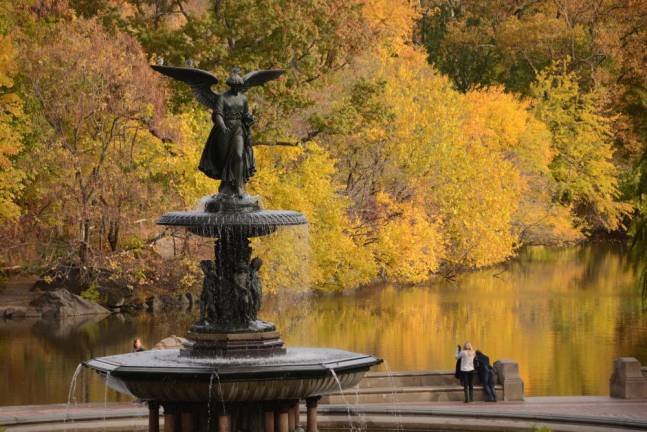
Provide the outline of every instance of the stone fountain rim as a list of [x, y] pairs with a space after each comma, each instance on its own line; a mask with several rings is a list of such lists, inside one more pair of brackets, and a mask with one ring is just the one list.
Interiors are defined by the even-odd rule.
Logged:
[[109, 359], [116, 356], [101, 357], [82, 362], [85, 367], [93, 369], [102, 374], [109, 374], [115, 377], [173, 376], [177, 377], [190, 375], [196, 377], [200, 377], [208, 380], [215, 371], [222, 381], [229, 381], [245, 379], [260, 379], [310, 377], [326, 375], [332, 370], [339, 372], [367, 370], [372, 366], [382, 363], [383, 359], [370, 355], [361, 354], [353, 355], [349, 352], [347, 357], [329, 361], [266, 365], [247, 365], [235, 364], [229, 367], [203, 365], [181, 366], [128, 366]]
[[180, 211], [168, 212], [162, 215], [156, 222], [157, 225], [194, 227], [223, 226], [278, 226], [301, 225], [307, 225], [308, 221], [302, 213], [290, 210], [258, 210], [254, 211], [228, 212], [186, 211]]

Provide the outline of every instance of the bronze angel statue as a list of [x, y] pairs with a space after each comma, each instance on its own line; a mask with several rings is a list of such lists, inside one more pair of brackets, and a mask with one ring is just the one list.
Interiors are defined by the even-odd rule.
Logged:
[[215, 93], [210, 88], [219, 82], [218, 78], [206, 71], [192, 68], [151, 65], [154, 70], [175, 79], [189, 84], [197, 100], [211, 110], [214, 125], [209, 135], [200, 160], [199, 169], [210, 178], [221, 180], [219, 193], [242, 198], [244, 194], [244, 184], [255, 174], [256, 166], [252, 146], [250, 128], [256, 119], [249, 111], [247, 98], [244, 92], [251, 87], [261, 85], [282, 75], [285, 70], [258, 70], [241, 76], [239, 68], [233, 68], [226, 82], [230, 89], [222, 93]]

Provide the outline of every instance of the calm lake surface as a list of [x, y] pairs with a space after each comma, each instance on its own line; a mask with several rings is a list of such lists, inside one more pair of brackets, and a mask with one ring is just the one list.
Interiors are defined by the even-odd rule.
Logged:
[[[455, 282], [443, 282], [421, 287], [398, 288], [389, 286], [366, 289], [351, 295], [293, 300], [281, 298], [268, 299], [260, 316], [277, 324], [286, 343], [292, 346], [328, 346], [383, 356], [390, 370], [453, 369], [455, 344], [469, 340], [493, 359], [508, 358], [518, 360], [527, 395], [608, 395], [608, 384], [613, 358], [632, 355], [647, 365], [647, 317], [637, 285], [638, 266], [629, 259], [625, 247], [618, 245], [593, 244], [569, 249], [532, 248], [523, 252], [519, 258], [504, 266], [460, 276]], [[169, 334], [182, 335], [196, 317], [175, 313], [154, 315], [144, 314], [130, 316], [114, 315], [104, 319], [65, 320], [59, 323], [29, 320], [0, 322], [0, 405], [57, 403], [66, 402], [70, 380], [78, 363], [93, 357], [128, 352], [133, 338], [140, 335], [148, 347]], [[78, 401], [103, 401], [105, 389], [102, 381], [90, 371], [80, 377], [76, 397]], [[130, 400], [110, 390], [108, 400]]]

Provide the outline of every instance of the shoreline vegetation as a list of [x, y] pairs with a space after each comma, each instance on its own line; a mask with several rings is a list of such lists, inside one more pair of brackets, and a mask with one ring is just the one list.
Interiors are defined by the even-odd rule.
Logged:
[[210, 114], [194, 103], [185, 88], [157, 77], [148, 64], [193, 65], [224, 77], [234, 65], [245, 71], [273, 67], [287, 68], [287, 74], [273, 86], [249, 91], [250, 106], [256, 117], [258, 171], [247, 190], [262, 197], [264, 207], [300, 210], [309, 219], [309, 231], [285, 230], [252, 244], [265, 263], [260, 272], [268, 294], [286, 289], [333, 293], [384, 281], [413, 284], [507, 262], [525, 245], [572, 244], [602, 235], [631, 238], [637, 258], [647, 257], [647, 72], [642, 61], [647, 40], [647, 1], [612, 0], [594, 5], [581, 0], [540, 1], [514, 6], [498, 2], [422, 0], [329, 1], [223, 0], [213, 3], [197, 0], [0, 1], [0, 268], [41, 275], [42, 289], [66, 284], [87, 300], [115, 305], [125, 296], [144, 304], [149, 297], [179, 292], [196, 293], [201, 285], [199, 260], [211, 255], [209, 243], [180, 231], [163, 230], [153, 222], [165, 211], [195, 208], [201, 197], [214, 193], [218, 185], [195, 169], [211, 124]]
[[[102, 308], [96, 311], [91, 310], [91, 303], [97, 303], [107, 308], [110, 313], [139, 313], [143, 312], [156, 313], [174, 310], [184, 312], [190, 312], [199, 305], [199, 284], [188, 284], [181, 288], [171, 284], [157, 286], [129, 284], [124, 280], [107, 277], [95, 278], [90, 289], [72, 268], [64, 272], [59, 272], [59, 278], [52, 277], [56, 272], [46, 274], [11, 272], [8, 276], [6, 289], [0, 289], [0, 318], [11, 319], [36, 318], [51, 319], [107, 312]], [[510, 270], [510, 266], [524, 262], [540, 262], [564, 251], [593, 246], [615, 244], [623, 250], [623, 255], [640, 271], [646, 267], [644, 263], [631, 254], [632, 248], [626, 238], [604, 238], [585, 239], [576, 243], [549, 246], [541, 245], [526, 245], [514, 256], [504, 262], [494, 263], [485, 267], [468, 269], [449, 275], [433, 275], [423, 282], [400, 282], [385, 280], [377, 280], [347, 289], [331, 291], [299, 289], [285, 289], [269, 293], [268, 301], [286, 301], [290, 303], [303, 298], [323, 298], [361, 295], [370, 291], [381, 290], [390, 286], [397, 290], [428, 286], [446, 282], [451, 284], [472, 273], [498, 272], [491, 275], [496, 278]], [[68, 308], [69, 314], [57, 312], [64, 307]], [[68, 298], [77, 296], [78, 305]], [[62, 303], [57, 297], [63, 297]]]

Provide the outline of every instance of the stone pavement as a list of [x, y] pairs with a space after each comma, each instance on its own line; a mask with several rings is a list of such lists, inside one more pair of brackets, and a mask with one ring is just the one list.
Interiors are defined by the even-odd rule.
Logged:
[[11, 425], [29, 424], [62, 423], [67, 420], [69, 422], [110, 419], [130, 419], [139, 417], [143, 418], [148, 416], [148, 410], [146, 406], [142, 404], [126, 403], [109, 403], [106, 405], [100, 403], [72, 405], [68, 408], [66, 404], [32, 405], [22, 406], [8, 406], [0, 407], [0, 424], [11, 430]]
[[501, 402], [497, 403], [477, 402], [468, 404], [451, 402], [388, 404], [338, 405], [320, 406], [321, 416], [341, 416], [349, 410], [358, 418], [366, 417], [369, 429], [378, 429], [371, 424], [377, 420], [384, 423], [384, 419], [375, 418], [388, 412], [396, 423], [400, 417], [400, 422], [406, 424], [406, 429], [424, 428], [431, 426], [428, 421], [433, 418], [433, 423], [445, 425], [441, 430], [461, 430], [461, 426], [466, 429], [467, 423], [479, 424], [483, 426], [472, 430], [529, 430], [538, 425], [545, 425], [556, 431], [638, 430], [647, 431], [647, 399], [639, 400], [623, 400], [600, 396], [589, 397], [529, 397], [523, 402]]
[[522, 402], [500, 402], [496, 403], [478, 402], [468, 404], [451, 402], [441, 402], [429, 404], [406, 404], [407, 407], [417, 407], [450, 408], [458, 411], [466, 409], [472, 411], [521, 413], [604, 417], [623, 419], [629, 419], [647, 422], [647, 399], [639, 400], [625, 400], [612, 398], [605, 396], [548, 396], [546, 397], [528, 397]]
[[[353, 421], [365, 426], [370, 430], [389, 429], [402, 429], [401, 425], [406, 425], [405, 430], [463, 430], [508, 431], [530, 430], [537, 425], [546, 425], [555, 431], [594, 431], [647, 430], [647, 400], [624, 400], [593, 396], [595, 397], [528, 397], [524, 402], [504, 402], [494, 403], [478, 402], [470, 404], [451, 402], [393, 404], [333, 405], [320, 405], [320, 425], [322, 429], [346, 427], [348, 421], [347, 410], [351, 410]], [[100, 404], [81, 404], [67, 408], [65, 404], [0, 407], [0, 423], [9, 432], [30, 432], [67, 430], [71, 431], [110, 430], [145, 430], [147, 411], [146, 406], [129, 403], [111, 403], [106, 406]]]

